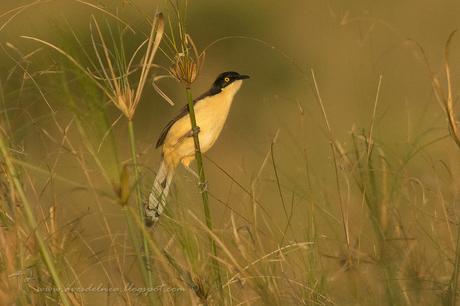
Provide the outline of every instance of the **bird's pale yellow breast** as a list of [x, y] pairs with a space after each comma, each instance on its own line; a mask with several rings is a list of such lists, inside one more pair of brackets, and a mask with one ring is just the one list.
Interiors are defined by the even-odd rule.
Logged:
[[240, 87], [241, 85], [241, 81], [237, 81], [223, 89], [221, 93], [207, 98], [197, 104], [196, 113], [197, 124], [200, 128], [200, 132], [199, 137], [201, 146], [203, 151], [209, 150], [215, 142], [219, 136], [227, 119], [234, 96]]

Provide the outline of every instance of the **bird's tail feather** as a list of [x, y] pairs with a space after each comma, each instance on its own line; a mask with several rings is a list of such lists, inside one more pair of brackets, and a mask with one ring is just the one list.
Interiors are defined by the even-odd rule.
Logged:
[[148, 203], [145, 208], [145, 221], [146, 225], [151, 226], [155, 224], [158, 220], [164, 209], [167, 203], [167, 198], [174, 173], [174, 168], [168, 166], [164, 159], [161, 164], [156, 177], [151, 191], [149, 197]]

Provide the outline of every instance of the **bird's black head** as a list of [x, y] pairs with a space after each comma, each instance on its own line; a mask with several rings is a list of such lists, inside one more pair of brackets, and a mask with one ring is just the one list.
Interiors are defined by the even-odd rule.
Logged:
[[219, 75], [215, 81], [213, 85], [214, 90], [215, 89], [219, 89], [219, 91], [229, 85], [238, 80], [248, 79], [250, 77], [247, 75], [242, 75], [238, 73], [233, 71], [228, 71], [230, 72], [224, 72]]

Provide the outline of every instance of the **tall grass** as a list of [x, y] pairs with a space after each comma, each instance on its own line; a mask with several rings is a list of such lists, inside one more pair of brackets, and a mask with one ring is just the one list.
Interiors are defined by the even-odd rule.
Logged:
[[[180, 1], [169, 1], [170, 5], [174, 12], [174, 18], [169, 18], [169, 35], [166, 36], [166, 44], [167, 48], [164, 52], [170, 61], [170, 67], [165, 69], [171, 77], [183, 85], [185, 90], [187, 105], [192, 131], [195, 150], [195, 159], [197, 164], [199, 181], [199, 186], [202, 200], [206, 226], [211, 232], [213, 229], [213, 225], [209, 202], [208, 189], [208, 184], [205, 173], [199, 138], [199, 134], [200, 128], [197, 124], [195, 115], [192, 91], [192, 86], [203, 68], [205, 55], [204, 51], [199, 53], [193, 41], [186, 28], [186, 24], [187, 2], [185, 2], [185, 8], [181, 9]], [[209, 235], [209, 241], [211, 252], [211, 268], [215, 277], [216, 285], [222, 296], [222, 282], [219, 265], [217, 259], [217, 250], [215, 240]], [[156, 85], [157, 92], [163, 93]], [[167, 101], [170, 99], [163, 94]], [[176, 24], [176, 30], [173, 24]], [[166, 50], [169, 50], [170, 56]]]

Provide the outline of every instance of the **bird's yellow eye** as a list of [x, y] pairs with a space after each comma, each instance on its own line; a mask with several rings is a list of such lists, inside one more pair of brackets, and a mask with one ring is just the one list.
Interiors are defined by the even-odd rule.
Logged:
[[230, 78], [229, 77], [225, 77], [224, 80], [227, 84], [230, 80]]

